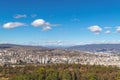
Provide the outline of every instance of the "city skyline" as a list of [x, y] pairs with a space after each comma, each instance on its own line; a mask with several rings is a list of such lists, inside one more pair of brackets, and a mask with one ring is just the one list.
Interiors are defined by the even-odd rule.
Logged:
[[1, 0], [0, 3], [1, 16], [0, 17], [0, 34], [1, 38], [0, 39], [0, 43], [24, 44], [29, 45], [56, 45], [67, 46], [76, 45], [91, 44], [116, 43], [120, 43], [120, 36], [119, 38], [120, 32], [120, 7], [119, 5], [120, 1], [118, 0], [83, 0], [33, 0], [23, 0], [25, 1], [19, 0]]

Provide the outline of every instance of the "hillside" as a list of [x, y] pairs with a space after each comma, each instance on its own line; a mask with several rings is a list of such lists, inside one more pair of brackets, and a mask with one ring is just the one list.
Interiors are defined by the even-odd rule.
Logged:
[[79, 45], [70, 47], [67, 49], [78, 50], [86, 51], [97, 52], [103, 52], [107, 51], [115, 53], [113, 52], [120, 52], [120, 44], [90, 44], [88, 45]]
[[39, 49], [44, 50], [49, 49], [49, 48], [41, 46], [36, 46], [24, 45], [11, 44], [0, 44], [0, 49]]

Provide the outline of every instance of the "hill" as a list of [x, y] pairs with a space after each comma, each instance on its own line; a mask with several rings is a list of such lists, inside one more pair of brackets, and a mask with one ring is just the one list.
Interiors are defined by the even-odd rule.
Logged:
[[105, 51], [110, 52], [120, 52], [120, 44], [91, 44], [87, 45], [79, 45], [70, 47], [67, 49], [78, 50], [86, 51], [97, 52], [107, 52]]
[[23, 45], [11, 44], [0, 44], [0, 49], [39, 49], [44, 50], [49, 49], [49, 48], [41, 46], [35, 46]]

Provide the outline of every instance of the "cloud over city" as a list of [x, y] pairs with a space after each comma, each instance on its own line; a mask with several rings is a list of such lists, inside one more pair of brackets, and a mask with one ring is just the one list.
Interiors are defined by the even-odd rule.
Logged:
[[116, 32], [119, 33], [120, 33], [120, 27], [119, 25], [116, 29]]
[[26, 26], [26, 24], [25, 23], [17, 22], [10, 22], [3, 24], [3, 28], [8, 29], [10, 29], [22, 26]]
[[22, 18], [27, 18], [27, 15], [25, 14], [18, 14], [13, 17], [17, 19]]
[[34, 20], [31, 24], [32, 26], [37, 27], [41, 27], [43, 31], [50, 30], [52, 29], [52, 26], [58, 26], [58, 24], [52, 24], [48, 22], [47, 22], [43, 19], [38, 19]]
[[112, 32], [110, 30], [106, 30], [105, 33], [106, 34], [110, 34]]
[[95, 26], [91, 26], [87, 28], [92, 32], [96, 34], [99, 34], [102, 30], [103, 29], [99, 26], [97, 25], [93, 25]]

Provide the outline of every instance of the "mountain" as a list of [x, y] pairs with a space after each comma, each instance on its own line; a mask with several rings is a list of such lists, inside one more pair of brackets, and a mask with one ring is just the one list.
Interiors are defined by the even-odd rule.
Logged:
[[91, 44], [87, 45], [79, 45], [70, 47], [67, 49], [78, 50], [85, 51], [98, 52], [107, 52], [105, 51], [113, 52], [120, 52], [120, 44]]
[[8, 48], [17, 49], [40, 49], [44, 50], [45, 49], [49, 49], [49, 48], [41, 46], [36, 46], [24, 45], [11, 44], [0, 44], [0, 49], [10, 49]]
[[25, 49], [32, 49], [30, 50], [36, 49], [43, 50], [58, 49], [62, 49], [77, 50], [83, 51], [96, 52], [109, 52], [116, 53], [120, 53], [120, 44], [96, 44], [82, 45], [72, 46], [68, 48], [64, 47], [56, 47], [48, 46], [50, 47], [46, 46], [48, 47], [38, 46], [34, 46], [24, 45], [10, 44], [0, 44], [0, 49], [12, 49], [16, 50], [20, 49], [24, 50]]

